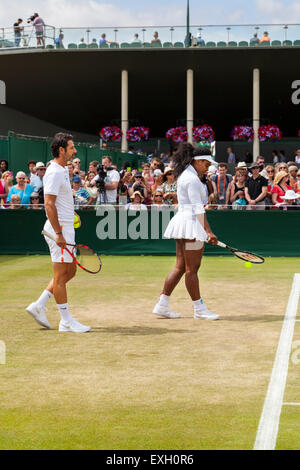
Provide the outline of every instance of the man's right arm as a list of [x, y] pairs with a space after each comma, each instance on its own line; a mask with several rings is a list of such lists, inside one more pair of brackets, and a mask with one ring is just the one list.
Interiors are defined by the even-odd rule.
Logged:
[[66, 244], [66, 240], [64, 238], [62, 234], [61, 227], [59, 223], [58, 218], [57, 209], [55, 203], [57, 195], [47, 194], [45, 194], [45, 209], [50, 223], [56, 234], [56, 241], [57, 245], [63, 248], [65, 248]]

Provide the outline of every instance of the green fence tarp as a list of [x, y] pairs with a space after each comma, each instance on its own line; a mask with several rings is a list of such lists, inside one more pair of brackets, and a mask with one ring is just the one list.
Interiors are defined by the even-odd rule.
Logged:
[[[251, 251], [264, 256], [300, 256], [300, 214], [296, 211], [208, 211], [207, 216], [212, 229], [219, 239], [232, 246]], [[79, 211], [82, 221], [82, 227], [76, 230], [76, 239], [89, 245], [101, 254], [110, 255], [175, 255], [175, 241], [162, 239], [162, 214], [159, 215], [160, 232], [155, 231], [156, 218], [151, 219], [151, 211], [147, 212], [142, 226], [134, 230], [140, 214], [128, 216], [128, 220], [120, 224], [119, 211], [115, 211], [115, 239], [100, 240], [98, 236], [102, 232], [107, 219], [107, 213], [98, 216], [95, 210]], [[44, 211], [34, 210], [7, 210], [0, 210], [0, 254], [48, 254], [48, 248], [41, 234], [42, 229], [46, 219]], [[231, 255], [225, 250], [206, 244], [205, 255]], [[131, 232], [140, 230], [144, 238], [132, 239], [127, 236], [127, 231]], [[110, 219], [113, 227], [114, 219]]]

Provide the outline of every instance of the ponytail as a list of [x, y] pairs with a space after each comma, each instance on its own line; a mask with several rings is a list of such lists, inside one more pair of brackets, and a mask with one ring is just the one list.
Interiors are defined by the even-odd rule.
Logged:
[[175, 153], [172, 158], [174, 170], [174, 175], [177, 179], [183, 172], [192, 162], [195, 156], [200, 156], [211, 155], [211, 152], [209, 148], [203, 146], [199, 147], [195, 147], [191, 144], [187, 142], [182, 142], [179, 146], [177, 151]]

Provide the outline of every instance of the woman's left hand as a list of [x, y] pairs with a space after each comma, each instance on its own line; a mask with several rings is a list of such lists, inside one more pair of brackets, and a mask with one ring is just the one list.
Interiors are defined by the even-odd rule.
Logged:
[[218, 241], [218, 239], [216, 235], [215, 235], [211, 232], [207, 232], [208, 238], [208, 242], [213, 245], [217, 245]]

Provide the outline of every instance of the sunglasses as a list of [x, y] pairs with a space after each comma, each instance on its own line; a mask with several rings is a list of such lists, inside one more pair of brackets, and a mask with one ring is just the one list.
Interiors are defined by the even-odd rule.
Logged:
[[287, 167], [279, 167], [279, 170], [287, 170]]
[[297, 177], [300, 177], [300, 174], [297, 174]]
[[160, 195], [155, 195], [155, 197], [159, 197], [162, 198], [164, 196]]
[[39, 197], [35, 197], [31, 198], [32, 202], [34, 200], [39, 200]]
[[274, 170], [267, 170], [267, 173], [274, 173]]

